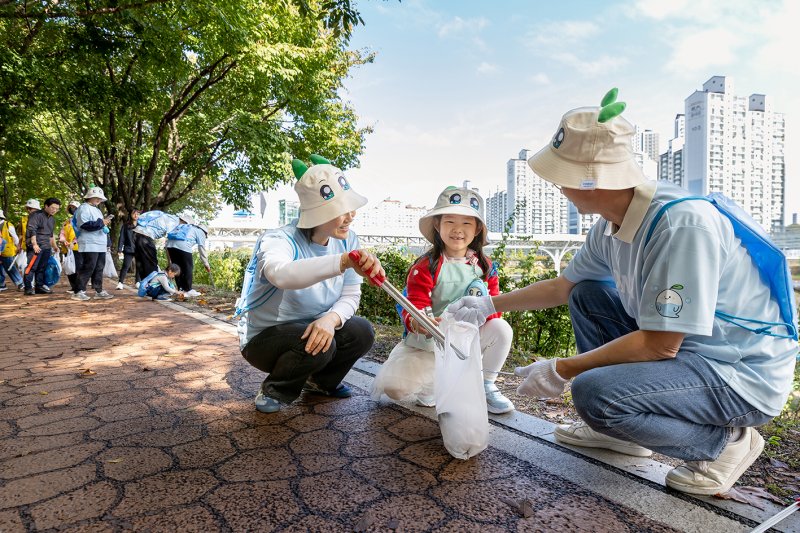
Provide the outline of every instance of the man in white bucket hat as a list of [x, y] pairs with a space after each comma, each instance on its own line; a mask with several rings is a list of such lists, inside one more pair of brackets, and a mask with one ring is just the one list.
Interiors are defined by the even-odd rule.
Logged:
[[320, 156], [312, 153], [310, 167], [296, 158], [292, 163], [301, 210], [299, 218], [281, 228], [265, 232], [258, 240], [250, 263], [246, 270], [241, 297], [237, 302], [236, 316], [243, 315], [239, 322], [240, 348], [245, 359], [254, 367], [268, 373], [255, 398], [255, 407], [260, 412], [271, 413], [292, 402], [303, 392], [345, 398], [351, 396], [351, 389], [341, 381], [356, 361], [371, 348], [375, 333], [366, 319], [354, 315], [360, 301], [361, 276], [368, 272], [372, 275], [384, 273], [379, 261], [373, 254], [360, 250], [359, 262], [352, 261], [348, 253], [359, 248], [358, 238], [350, 228], [356, 210], [367, 203], [367, 199], [356, 193], [342, 171]]
[[[537, 397], [558, 397], [572, 377], [572, 398], [583, 421], [555, 429], [556, 440], [569, 445], [609, 449], [634, 456], [648, 456], [651, 450], [686, 461], [667, 475], [666, 485], [689, 494], [710, 495], [727, 491], [762, 452], [764, 441], [755, 428], [779, 414], [790, 392], [796, 353], [796, 319], [784, 320], [785, 315], [759, 272], [759, 268], [734, 232], [733, 220], [708, 201], [685, 201], [689, 193], [668, 183], [648, 181], [634, 161], [630, 142], [634, 127], [619, 115], [625, 107], [611, 90], [598, 107], [579, 108], [565, 113], [550, 144], [529, 159], [529, 165], [541, 177], [557, 186], [581, 213], [599, 213], [602, 217], [589, 231], [585, 243], [559, 277], [494, 297], [466, 297], [448, 307], [458, 318], [478, 323], [495, 312], [543, 309], [568, 303], [579, 354], [569, 358], [538, 361], [514, 371], [525, 379], [517, 392]], [[777, 325], [781, 328], [747, 326], [747, 322]], [[752, 316], [754, 308], [761, 311], [758, 320], [738, 318]]]
[[77, 291], [72, 296], [73, 300], [85, 301], [91, 299], [86, 293], [86, 288], [90, 279], [94, 290], [96, 299], [110, 299], [114, 296], [103, 289], [103, 275], [107, 254], [109, 225], [112, 219], [111, 215], [103, 215], [98, 206], [107, 200], [101, 188], [92, 185], [84, 195], [85, 202], [78, 207], [73, 216], [81, 262], [78, 272]]

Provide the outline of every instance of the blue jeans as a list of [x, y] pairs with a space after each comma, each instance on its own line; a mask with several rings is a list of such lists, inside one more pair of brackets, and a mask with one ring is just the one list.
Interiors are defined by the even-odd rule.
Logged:
[[[734, 427], [754, 427], [768, 422], [771, 418], [740, 398], [699, 354], [681, 350], [674, 359], [614, 365], [590, 370], [576, 377], [572, 385], [572, 395], [577, 412], [592, 429], [613, 437], [636, 443], [659, 453], [684, 460], [715, 460], [723, 450]], [[594, 349], [638, 329], [636, 321], [624, 311], [615, 285], [600, 282], [585, 281], [576, 285], [570, 294], [569, 307], [579, 353]]]
[[23, 280], [21, 275], [14, 264], [15, 257], [0, 257], [0, 287], [5, 287], [5, 274], [7, 273], [12, 282], [17, 286], [22, 285]]
[[33, 260], [35, 262], [28, 273], [24, 275], [24, 285], [26, 290], [33, 290], [34, 279], [37, 289], [45, 285], [45, 271], [53, 250], [49, 248], [40, 248], [39, 254], [35, 254], [32, 248], [26, 249], [27, 257], [27, 263], [29, 266]]

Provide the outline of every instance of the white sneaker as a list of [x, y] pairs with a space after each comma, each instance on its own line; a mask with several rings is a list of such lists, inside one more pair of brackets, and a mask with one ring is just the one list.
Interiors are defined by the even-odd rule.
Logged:
[[199, 292], [193, 289], [189, 290], [183, 294], [187, 297], [196, 297], [201, 295], [202, 293]]
[[764, 440], [754, 428], [744, 428], [741, 437], [733, 442], [729, 442], [717, 459], [713, 461], [689, 461], [684, 464], [673, 469], [666, 475], [666, 485], [681, 492], [698, 495], [711, 495], [727, 492], [763, 451], [764, 445]]
[[497, 414], [507, 413], [514, 410], [515, 408], [514, 404], [500, 392], [494, 382], [488, 381], [484, 381], [484, 388], [486, 397], [487, 409], [490, 413]]
[[97, 293], [94, 297], [96, 299], [111, 299], [115, 297], [103, 289], [102, 291]]
[[653, 452], [648, 449], [634, 443], [614, 438], [598, 432], [592, 429], [583, 421], [579, 421], [570, 425], [560, 425], [556, 427], [554, 434], [556, 441], [575, 446], [608, 449], [624, 454], [639, 457], [649, 457]]
[[140, 286], [140, 282], [137, 281], [135, 284], [135, 288], [138, 289]]
[[119, 282], [116, 287], [116, 290], [123, 290], [124, 288], [124, 286], [122, 282]]
[[86, 301], [90, 300], [90, 297], [84, 292], [86, 291], [80, 291], [78, 292], [73, 294], [71, 298], [72, 300]]

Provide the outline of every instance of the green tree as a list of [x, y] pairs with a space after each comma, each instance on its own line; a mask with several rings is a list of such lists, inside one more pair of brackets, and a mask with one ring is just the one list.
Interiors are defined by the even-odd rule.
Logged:
[[[234, 2], [118, 1], [41, 3], [0, 1], [0, 27], [5, 45], [0, 82], [0, 121], [7, 119], [0, 133], [0, 167], [11, 158], [38, 157], [49, 178], [77, 194], [94, 182], [107, 192], [109, 213], [126, 213], [132, 208], [176, 210], [189, 206], [206, 212], [217, 198], [243, 207], [250, 193], [288, 178], [291, 157], [307, 157], [311, 151], [326, 154], [337, 166], [354, 166], [369, 128], [358, 127], [355, 111], [340, 95], [342, 82], [352, 67], [371, 61], [372, 56], [346, 49], [352, 27], [362, 21], [349, 1], [245, 0]], [[18, 185], [27, 176], [16, 176]]]

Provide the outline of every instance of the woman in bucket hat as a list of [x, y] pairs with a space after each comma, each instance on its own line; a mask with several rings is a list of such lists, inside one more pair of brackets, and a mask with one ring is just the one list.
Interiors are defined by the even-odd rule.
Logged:
[[[433, 209], [424, 215], [419, 222], [420, 232], [432, 245], [430, 250], [416, 260], [408, 274], [406, 287], [409, 300], [420, 310], [430, 308], [433, 315], [438, 318], [449, 304], [465, 295], [499, 295], [499, 281], [496, 268], [483, 252], [488, 232], [484, 219], [484, 200], [476, 191], [466, 188], [449, 187], [441, 192]], [[375, 379], [372, 390], [373, 398], [378, 399], [382, 393], [397, 401], [411, 401], [427, 406], [433, 405], [434, 385], [434, 348], [432, 340], [407, 312], [403, 311], [402, 316], [407, 333], [402, 341], [394, 348]], [[515, 409], [513, 403], [501, 393], [494, 382], [510, 351], [513, 333], [508, 323], [497, 314], [490, 317], [480, 328], [480, 343], [482, 355], [483, 379], [488, 411], [495, 414], [507, 413]]]
[[358, 238], [350, 227], [356, 211], [368, 202], [355, 192], [342, 172], [321, 156], [311, 154], [312, 167], [296, 159], [291, 163], [297, 180], [295, 187], [301, 206], [299, 219], [279, 229], [267, 231], [260, 237], [245, 275], [241, 298], [237, 302], [240, 348], [245, 359], [256, 368], [268, 373], [255, 398], [256, 409], [266, 413], [278, 411], [282, 405], [292, 403], [303, 391], [341, 398], [349, 397], [352, 391], [341, 381], [355, 362], [370, 349], [375, 337], [370, 322], [353, 314], [359, 306], [361, 275], [384, 273], [379, 261], [373, 254], [361, 251], [360, 262], [354, 263], [347, 253], [359, 248]]
[[[790, 392], [796, 355], [796, 315], [787, 323], [781, 308], [734, 228], [731, 218], [706, 201], [686, 201], [688, 192], [669, 183], [648, 181], [634, 162], [630, 141], [635, 128], [619, 115], [625, 107], [611, 90], [598, 107], [579, 108], [565, 113], [551, 143], [529, 159], [529, 165], [540, 177], [560, 187], [563, 194], [583, 213], [598, 213], [603, 217], [590, 229], [584, 245], [559, 277], [492, 298], [465, 298], [449, 307], [458, 317], [478, 323], [496, 311], [539, 309], [569, 304], [579, 354], [570, 358], [539, 361], [515, 371], [526, 378], [517, 391], [536, 397], [560, 396], [568, 379], [574, 378], [571, 396], [583, 421], [555, 429], [556, 440], [570, 445], [608, 449], [635, 456], [648, 456], [651, 450], [686, 461], [666, 475], [666, 485], [690, 494], [710, 495], [727, 491], [763, 451], [764, 440], [754, 428], [779, 414]], [[736, 324], [737, 317], [751, 317], [754, 309], [761, 313], [756, 322], [784, 325], [787, 331]]]
[[103, 289], [103, 274], [108, 246], [108, 226], [112, 220], [110, 216], [104, 216], [98, 208], [99, 204], [107, 200], [101, 188], [92, 185], [84, 195], [85, 202], [78, 207], [73, 216], [73, 224], [75, 228], [81, 260], [81, 265], [78, 271], [78, 292], [73, 294], [72, 299], [83, 301], [91, 299], [86, 293], [86, 288], [90, 278], [95, 292], [95, 299], [110, 299], [114, 296]]

